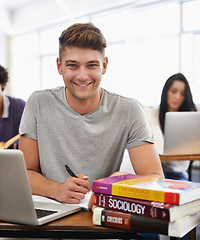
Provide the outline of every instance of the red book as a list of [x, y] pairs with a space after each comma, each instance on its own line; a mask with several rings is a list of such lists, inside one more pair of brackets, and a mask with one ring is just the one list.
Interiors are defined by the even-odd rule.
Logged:
[[185, 216], [193, 214], [200, 211], [200, 199], [181, 205], [168, 204], [160, 202], [155, 202], [144, 200], [140, 200], [131, 198], [121, 197], [109, 195], [104, 194], [94, 193], [94, 205], [108, 209], [117, 211], [122, 212], [129, 213], [141, 216], [158, 219], [170, 222], [172, 222]]
[[200, 198], [200, 183], [194, 182], [176, 180], [152, 177], [150, 176], [143, 176], [131, 174], [122, 174], [124, 175], [113, 176], [93, 181], [93, 186], [92, 188], [93, 192], [125, 197], [140, 199], [168, 203], [181, 205], [195, 200]]

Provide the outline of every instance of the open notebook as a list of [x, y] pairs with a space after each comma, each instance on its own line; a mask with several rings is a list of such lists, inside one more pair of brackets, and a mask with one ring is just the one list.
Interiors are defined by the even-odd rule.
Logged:
[[16, 223], [32, 225], [40, 225], [73, 213], [80, 211], [81, 207], [77, 205], [56, 203], [50, 202], [33, 202], [32, 195], [26, 169], [24, 161], [23, 154], [20, 150], [8, 149], [0, 150], [0, 220], [5, 221]]
[[200, 112], [168, 112], [167, 111], [165, 120], [164, 143], [164, 155], [187, 155], [200, 154]]

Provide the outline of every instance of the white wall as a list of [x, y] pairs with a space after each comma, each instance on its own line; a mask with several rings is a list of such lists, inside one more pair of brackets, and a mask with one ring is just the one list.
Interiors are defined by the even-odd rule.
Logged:
[[5, 33], [1, 32], [0, 33], [0, 65], [5, 66], [3, 67], [7, 67], [8, 65], [8, 37]]
[[56, 3], [56, 1], [46, 0], [42, 0], [44, 1], [40, 1], [32, 3], [31, 3], [20, 8], [12, 14], [12, 21], [13, 25], [14, 33], [17, 33], [29, 30], [36, 29], [43, 26], [55, 23], [56, 22], [62, 20], [63, 16], [63, 14], [61, 10]]
[[11, 34], [12, 30], [11, 21], [11, 15], [10, 13], [5, 7], [1, 6], [1, 2], [0, 5], [0, 20], [1, 18], [0, 23], [0, 32], [2, 32], [7, 34]]
[[[10, 66], [10, 61], [9, 63], [10, 57], [10, 35], [12, 31], [11, 23], [10, 18], [10, 13], [8, 10], [1, 6], [1, 1], [0, 3], [0, 65], [1, 65], [9, 70]], [[9, 92], [10, 83], [8, 83], [8, 84], [5, 91], [8, 92]]]
[[0, 3], [0, 64], [5, 67], [8, 67], [8, 48], [9, 50], [8, 43], [8, 37], [12, 30], [11, 26], [10, 17], [10, 12], [3, 7], [2, 7]]

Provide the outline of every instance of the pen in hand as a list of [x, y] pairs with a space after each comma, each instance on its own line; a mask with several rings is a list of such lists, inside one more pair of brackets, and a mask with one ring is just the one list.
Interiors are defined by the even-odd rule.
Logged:
[[71, 170], [67, 164], [66, 163], [65, 167], [68, 173], [73, 177], [78, 178], [75, 173]]
[[[66, 164], [65, 167], [67, 171], [70, 175], [71, 176], [77, 178], [79, 177], [72, 171], [70, 167]], [[87, 178], [85, 180], [89, 178], [87, 176], [83, 176]], [[85, 188], [88, 188], [84, 186], [82, 186]]]

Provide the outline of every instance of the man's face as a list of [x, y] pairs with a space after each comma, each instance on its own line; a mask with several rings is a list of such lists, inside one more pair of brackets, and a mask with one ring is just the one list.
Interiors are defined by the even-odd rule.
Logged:
[[92, 49], [86, 48], [82, 48], [71, 46], [67, 46], [62, 53], [62, 60], [57, 59], [57, 66], [59, 74], [63, 75], [63, 79], [67, 89], [67, 97], [69, 105], [71, 101], [86, 101], [90, 100], [95, 101], [98, 96], [99, 92], [99, 86], [103, 75], [106, 71], [107, 65], [107, 58], [104, 58], [101, 52]]

